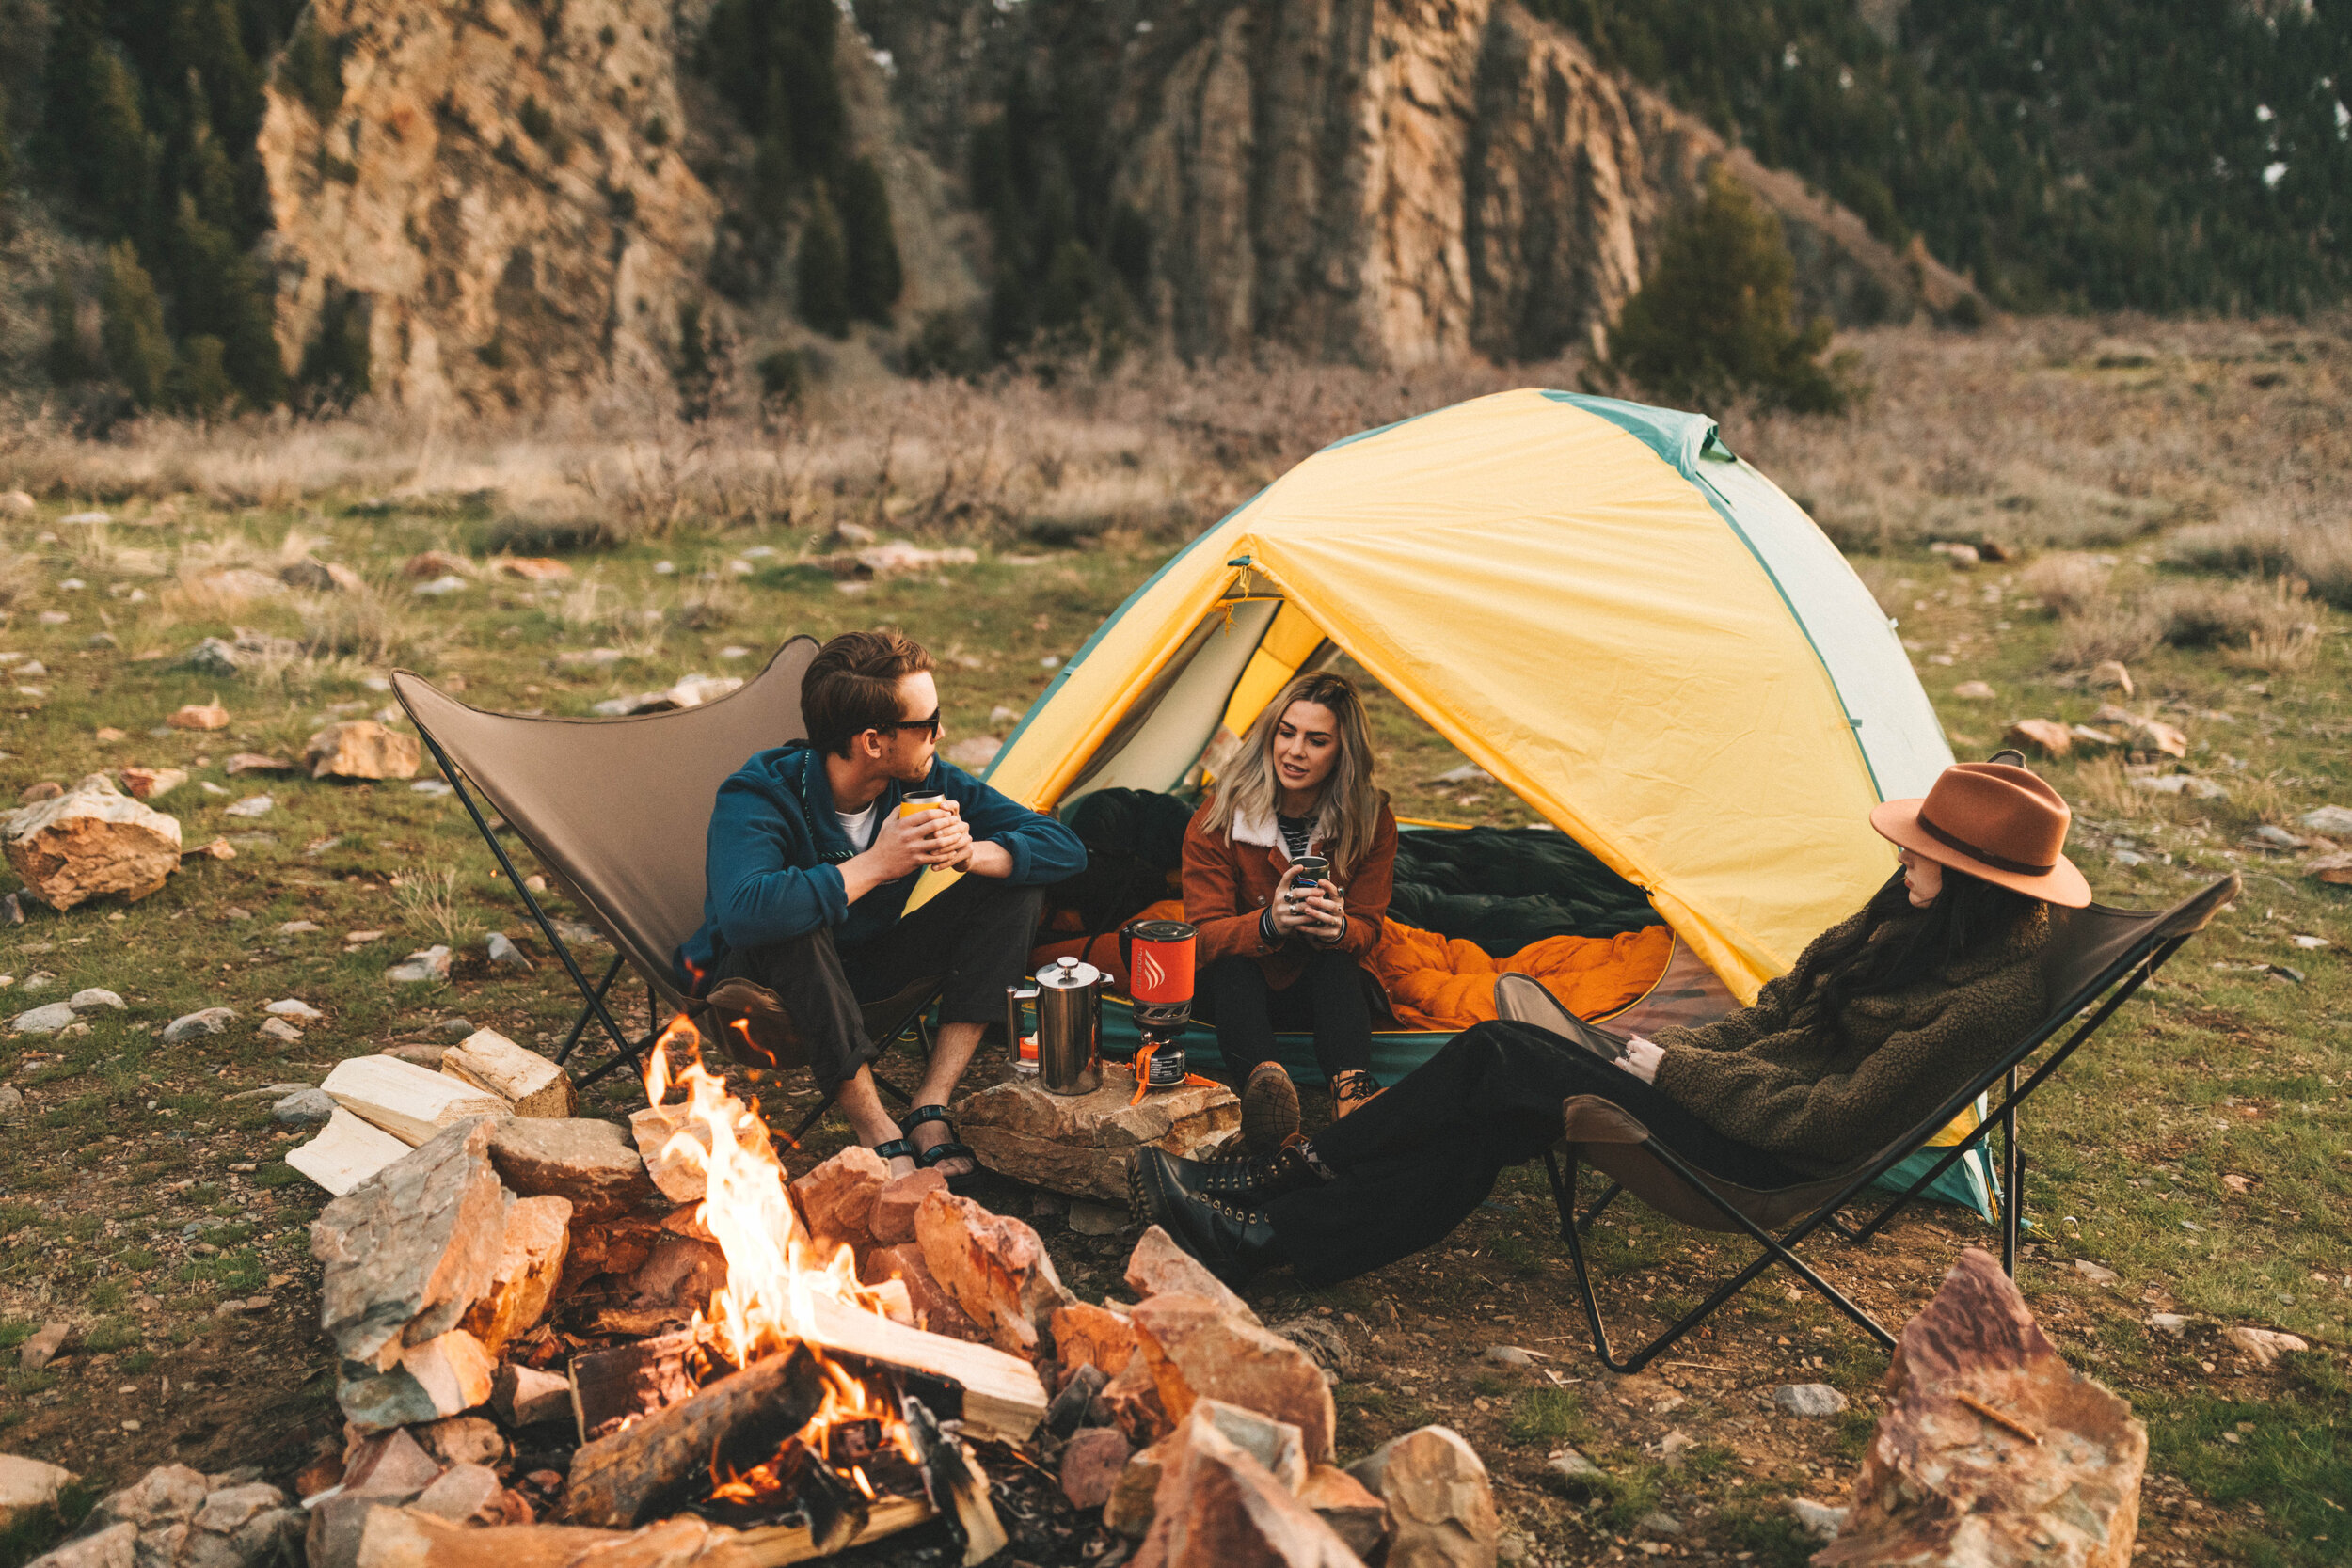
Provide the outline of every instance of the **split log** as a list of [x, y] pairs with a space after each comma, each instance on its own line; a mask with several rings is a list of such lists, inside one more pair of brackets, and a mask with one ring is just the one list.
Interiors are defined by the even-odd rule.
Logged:
[[[691, 1518], [671, 1519], [630, 1534], [579, 1527], [542, 1525], [471, 1528], [411, 1510], [380, 1507], [368, 1518], [357, 1559], [357, 1568], [785, 1568], [826, 1555], [802, 1525], [733, 1530]], [[864, 1544], [894, 1535], [936, 1517], [934, 1509], [921, 1497], [885, 1497], [872, 1503], [866, 1523], [848, 1544]]]
[[820, 1409], [825, 1386], [817, 1357], [804, 1345], [724, 1376], [691, 1397], [579, 1449], [572, 1462], [566, 1495], [566, 1513], [574, 1522], [607, 1528], [629, 1528], [681, 1507], [705, 1486], [713, 1465], [743, 1469], [765, 1461]]
[[411, 1146], [338, 1105], [318, 1136], [287, 1153], [284, 1163], [339, 1198], [408, 1153]]
[[381, 1054], [347, 1059], [338, 1064], [321, 1085], [340, 1105], [413, 1147], [425, 1143], [449, 1125], [471, 1116], [505, 1117], [514, 1109], [503, 1097], [401, 1060]]
[[969, 1438], [1025, 1444], [1043, 1418], [1050, 1402], [1034, 1368], [1024, 1359], [994, 1349], [914, 1329], [822, 1296], [811, 1301], [815, 1339], [828, 1350], [917, 1371], [952, 1382], [961, 1388], [961, 1429]]
[[573, 1115], [578, 1098], [572, 1081], [556, 1063], [521, 1046], [494, 1030], [481, 1028], [443, 1054], [439, 1070], [446, 1075], [511, 1101], [516, 1117], [539, 1118], [568, 1118]]

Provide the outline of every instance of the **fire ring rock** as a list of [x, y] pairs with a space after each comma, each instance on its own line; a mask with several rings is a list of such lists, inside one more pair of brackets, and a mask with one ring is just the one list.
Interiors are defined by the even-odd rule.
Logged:
[[1217, 1085], [1196, 1085], [1152, 1093], [1135, 1102], [1133, 1073], [1124, 1068], [1105, 1063], [1102, 1086], [1085, 1097], [1051, 1094], [1031, 1081], [997, 1084], [966, 1097], [953, 1107], [957, 1128], [982, 1165], [1023, 1181], [1075, 1196], [1124, 1203], [1128, 1167], [1137, 1148], [1150, 1145], [1189, 1158], [1239, 1127], [1239, 1102], [1231, 1090]]
[[179, 863], [183, 840], [178, 820], [121, 793], [105, 774], [91, 774], [60, 795], [11, 812], [0, 825], [7, 859], [33, 895], [61, 912], [95, 896], [117, 893], [135, 902], [159, 890]]

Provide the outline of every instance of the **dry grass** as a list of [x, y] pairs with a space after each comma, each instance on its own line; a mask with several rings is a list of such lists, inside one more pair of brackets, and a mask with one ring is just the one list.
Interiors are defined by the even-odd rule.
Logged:
[[444, 634], [437, 631], [403, 599], [373, 588], [306, 598], [300, 607], [305, 652], [312, 660], [349, 659], [373, 667], [421, 662], [443, 641]]
[[2165, 641], [2167, 622], [2162, 610], [2141, 599], [2109, 598], [2090, 601], [2073, 612], [2062, 614], [2051, 661], [2058, 668], [2084, 668], [2112, 659], [2129, 665], [2149, 654]]
[[2246, 575], [2292, 576], [2304, 580], [2315, 596], [2339, 608], [2352, 610], [2352, 511], [2339, 501], [2324, 506], [2312, 499], [2262, 498], [2233, 508], [2219, 522], [2183, 529], [2169, 541], [2169, 558], [2197, 569]]
[[38, 556], [11, 549], [0, 549], [0, 610], [7, 610], [38, 591], [44, 579], [40, 560]]
[[2042, 556], [2028, 563], [2016, 577], [2017, 591], [2039, 601], [2042, 607], [2060, 616], [2079, 615], [2112, 597], [2110, 587], [2112, 565], [2079, 551]]

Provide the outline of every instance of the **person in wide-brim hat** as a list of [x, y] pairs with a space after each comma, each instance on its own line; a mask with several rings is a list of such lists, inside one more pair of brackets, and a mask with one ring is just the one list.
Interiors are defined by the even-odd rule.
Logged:
[[2055, 791], [2025, 768], [1994, 762], [1947, 767], [1923, 798], [1883, 802], [1869, 822], [1898, 847], [1901, 867], [1856, 913], [1824, 932], [1747, 1007], [1711, 1024], [1631, 1037], [1613, 1060], [1532, 1025], [1503, 1020], [1476, 1024], [1355, 1115], [1267, 1158], [1207, 1165], [1145, 1148], [1130, 1167], [1131, 1197], [1139, 1215], [1230, 1280], [1287, 1261], [1309, 1285], [1348, 1278], [1439, 1242], [1487, 1196], [1502, 1167], [1537, 1157], [1560, 1136], [1563, 1100], [1594, 1095], [1616, 1103], [1703, 1171], [1745, 1187], [1777, 1190], [1850, 1168], [1900, 1129], [1918, 1125], [2045, 1015], [2042, 956], [2051, 930], [2049, 908], [2088, 905], [2090, 886], [2062, 851], [2072, 815]]

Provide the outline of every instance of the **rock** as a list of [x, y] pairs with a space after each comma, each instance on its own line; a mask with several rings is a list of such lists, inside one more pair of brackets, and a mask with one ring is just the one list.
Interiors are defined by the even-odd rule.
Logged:
[[499, 1369], [494, 1381], [490, 1405], [509, 1426], [519, 1428], [544, 1422], [568, 1419], [573, 1416], [569, 1380], [561, 1375], [509, 1362]]
[[[1845, 1529], [1813, 1560], [1819, 1567], [1959, 1560], [1987, 1565], [2064, 1562], [2090, 1568], [2125, 1568], [2132, 1559], [2148, 1436], [2124, 1402], [2072, 1369], [2035, 1323], [2015, 1286], [1984, 1251], [1964, 1249], [1933, 1300], [1905, 1326], [1885, 1381], [1887, 1405], [1864, 1458]], [[2040, 1439], [2031, 1443], [1961, 1401], [1962, 1394], [2030, 1430]]]
[[224, 1006], [213, 1006], [179, 1017], [167, 1025], [162, 1036], [163, 1041], [167, 1044], [180, 1043], [192, 1038], [223, 1033], [238, 1017], [234, 1009]]
[[2307, 1352], [2310, 1348], [2308, 1342], [2294, 1334], [2249, 1326], [2232, 1326], [2224, 1331], [2223, 1338], [2252, 1357], [2261, 1366], [2269, 1367], [2280, 1354]]
[[365, 590], [364, 580], [356, 570], [341, 563], [307, 558], [280, 567], [279, 579], [290, 587], [305, 591], [356, 593]]
[[275, 808], [274, 797], [266, 794], [243, 797], [224, 809], [226, 815], [245, 818], [256, 818], [267, 814]]
[[496, 967], [529, 973], [534, 969], [532, 961], [513, 941], [501, 932], [491, 932], [486, 941], [486, 957], [489, 963]]
[[2165, 1312], [2151, 1313], [2147, 1321], [2150, 1327], [2176, 1338], [2185, 1338], [2190, 1320], [2182, 1314]]
[[12, 1113], [21, 1109], [24, 1103], [22, 1092], [11, 1085], [0, 1085], [0, 1114]]
[[182, 768], [129, 767], [120, 770], [120, 780], [123, 787], [133, 798], [143, 800], [157, 799], [168, 794], [187, 781], [188, 773]]
[[2169, 724], [2113, 705], [2104, 705], [2092, 715], [2092, 724], [2113, 726], [2121, 729], [2135, 751], [2185, 759], [2189, 743], [2185, 733]]
[[1581, 1496], [1606, 1483], [1609, 1479], [1608, 1473], [1577, 1449], [1570, 1448], [1554, 1451], [1547, 1459], [1547, 1468], [1568, 1483], [1577, 1495]]
[[262, 1036], [287, 1044], [298, 1043], [303, 1037], [302, 1032], [285, 1020], [280, 1018], [270, 1018], [259, 1026], [257, 1033]]
[[1331, 1320], [1319, 1316], [1304, 1316], [1271, 1325], [1270, 1330], [1301, 1348], [1328, 1374], [1337, 1380], [1352, 1376], [1357, 1368], [1358, 1356], [1343, 1333]]
[[381, 1053], [437, 1073], [448, 1048], [443, 1046], [421, 1043], [389, 1045]]
[[0, 1530], [8, 1530], [19, 1522], [53, 1506], [60, 1491], [79, 1479], [73, 1472], [45, 1462], [0, 1453]]
[[1114, 1423], [1137, 1446], [1152, 1443], [1171, 1433], [1174, 1424], [1162, 1402], [1149, 1360], [1138, 1353], [1105, 1386], [1099, 1399]]
[[516, 1199], [507, 1208], [499, 1258], [485, 1293], [469, 1307], [460, 1323], [494, 1357], [511, 1339], [535, 1326], [545, 1315], [561, 1275], [567, 1248], [571, 1204], [562, 1196], [541, 1196]]
[[56, 782], [44, 780], [26, 786], [18, 796], [19, 805], [28, 805], [58, 798], [65, 792], [63, 786]]
[[932, 1192], [917, 1207], [917, 1241], [930, 1272], [961, 1310], [979, 1327], [990, 1343], [1011, 1354], [1034, 1357], [1052, 1308], [1071, 1301], [1035, 1231], [1019, 1220], [993, 1214], [971, 1199]]
[[294, 771], [295, 765], [292, 760], [254, 752], [239, 752], [228, 758], [224, 769], [228, 776], [240, 776], [250, 773], [288, 773]]
[[2320, 881], [2333, 885], [2352, 884], [2352, 851], [2319, 857], [2306, 863], [2304, 870], [2307, 875]]
[[[467, 1019], [461, 1016], [454, 1016], [442, 1020], [436, 1027], [437, 1032], [461, 1039], [475, 1033], [475, 1026]], [[442, 1061], [446, 1061], [449, 1048], [443, 1048]]]
[[37, 509], [35, 499], [25, 490], [14, 489], [0, 494], [0, 516], [19, 519], [33, 516]]
[[1109, 1380], [1109, 1375], [1090, 1362], [1076, 1365], [1053, 1399], [1046, 1412], [1045, 1426], [1057, 1437], [1066, 1438], [1088, 1423], [1087, 1418]]
[[1652, 1511], [1636, 1521], [1636, 1532], [1651, 1539], [1665, 1539], [1685, 1534], [1685, 1526], [1677, 1517], [1661, 1511]]
[[2301, 814], [2296, 824], [2308, 832], [2332, 837], [2352, 837], [2352, 808], [2329, 804]]
[[[1187, 1568], [1193, 1564], [1216, 1564], [1219, 1568], [1360, 1568], [1360, 1560], [1293, 1491], [1219, 1429], [1205, 1412], [1183, 1424], [1169, 1440], [1153, 1497], [1153, 1518], [1135, 1560], [1137, 1568]], [[1402, 1568], [1414, 1560], [1391, 1557]]]
[[1312, 1465], [1297, 1493], [1300, 1502], [1314, 1512], [1352, 1551], [1370, 1561], [1389, 1534], [1389, 1516], [1386, 1505], [1345, 1470], [1330, 1465]]
[[1114, 1235], [1128, 1227], [1129, 1216], [1125, 1210], [1082, 1199], [1071, 1203], [1067, 1222], [1070, 1229], [1076, 1234], [1091, 1236]]
[[31, 894], [56, 911], [67, 911], [93, 897], [116, 893], [133, 903], [157, 891], [181, 861], [182, 832], [178, 820], [121, 793], [105, 774], [91, 774], [56, 797], [21, 808], [0, 821], [7, 860]]
[[267, 1003], [262, 1007], [264, 1013], [304, 1023], [321, 1022], [326, 1015], [306, 1002], [295, 998], [283, 998]]
[[389, 1371], [372, 1372], [366, 1364], [346, 1361], [336, 1397], [347, 1419], [364, 1433], [422, 1423], [455, 1415], [485, 1403], [489, 1395], [496, 1364], [472, 1337], [460, 1328], [400, 1349], [396, 1364]]
[[402, 962], [387, 969], [386, 979], [393, 984], [439, 984], [448, 981], [452, 953], [446, 945], [435, 944], [426, 948], [411, 952]]
[[624, 1130], [612, 1123], [594, 1119], [515, 1118], [498, 1123], [488, 1146], [489, 1159], [507, 1186], [522, 1196], [555, 1196], [568, 1200], [578, 1220], [600, 1220], [626, 1213], [654, 1196], [655, 1188], [643, 1161]]
[[1532, 1367], [1535, 1365], [1534, 1357], [1522, 1349], [1515, 1346], [1500, 1345], [1488, 1347], [1480, 1359], [1491, 1365], [1518, 1367]]
[[1800, 1418], [1821, 1418], [1840, 1413], [1848, 1408], [1848, 1401], [1842, 1393], [1827, 1384], [1810, 1384], [1781, 1386], [1772, 1391], [1772, 1403], [1783, 1414]]
[[15, 1016], [10, 1026], [12, 1033], [22, 1035], [51, 1035], [74, 1022], [77, 1016], [69, 1002], [56, 1002], [31, 1008]]
[[1790, 1498], [1789, 1508], [1800, 1528], [1814, 1539], [1825, 1543], [1835, 1540], [1842, 1530], [1850, 1513], [1848, 1508], [1821, 1504], [1806, 1498]]
[[26, 1568], [138, 1568], [136, 1551], [140, 1532], [135, 1525], [119, 1524], [103, 1528], [93, 1533], [77, 1535], [74, 1539], [32, 1560]]
[[324, 1127], [333, 1116], [338, 1104], [329, 1093], [319, 1087], [306, 1087], [277, 1101], [272, 1108], [273, 1118], [283, 1125], [298, 1128]]
[[2124, 664], [2115, 660], [2104, 660], [2094, 665], [2089, 674], [2088, 683], [2092, 690], [2118, 689], [2127, 699], [2135, 695], [2136, 689], [2133, 678]]
[[891, 1246], [915, 1240], [915, 1215], [924, 1198], [930, 1193], [948, 1191], [946, 1178], [934, 1169], [919, 1169], [912, 1173], [887, 1180], [874, 1196], [868, 1223], [870, 1235], [876, 1245]]
[[461, 1523], [479, 1516], [495, 1514], [502, 1488], [496, 1472], [479, 1464], [459, 1464], [445, 1472], [409, 1506], [421, 1511]]
[[1959, 699], [1976, 701], [1994, 700], [1997, 694], [1994, 689], [1988, 683], [1981, 680], [1973, 680], [1958, 684], [1953, 690], [1953, 695]]
[[456, 1327], [469, 1307], [489, 1288], [501, 1254], [507, 1196], [487, 1155], [494, 1124], [487, 1118], [471, 1118], [451, 1127], [326, 1208], [311, 1225], [311, 1254], [322, 1263], [321, 1326], [345, 1359], [389, 1373], [401, 1361], [403, 1346], [418, 1346]]
[[919, 1243], [908, 1243], [878, 1250], [870, 1263], [868, 1276], [904, 1283], [915, 1325], [933, 1333], [975, 1342], [987, 1342], [988, 1337], [961, 1309], [929, 1269]]
[[87, 988], [73, 993], [68, 1000], [68, 1006], [77, 1014], [105, 1008], [119, 1011], [124, 1009], [126, 1005], [119, 995], [111, 990], [99, 988]]
[[1940, 546], [1940, 552], [1946, 556], [1953, 569], [1961, 571], [1971, 570], [1980, 563], [1983, 558], [1979, 548], [1973, 545], [1953, 543]]
[[1131, 1254], [1123, 1277], [1126, 1284], [1143, 1297], [1172, 1294], [1202, 1298], [1215, 1303], [1221, 1310], [1257, 1324], [1260, 1321], [1253, 1309], [1198, 1261], [1177, 1245], [1163, 1228], [1156, 1225], [1147, 1228]]
[[570, 566], [563, 561], [550, 558], [501, 557], [492, 562], [494, 570], [501, 575], [527, 581], [559, 581], [570, 579], [572, 574]]
[[578, 1101], [573, 1082], [554, 1062], [522, 1047], [492, 1029], [471, 1031], [460, 1044], [447, 1050], [438, 1068], [441, 1073], [498, 1095], [511, 1103], [516, 1117], [558, 1119], [571, 1118]]
[[497, 1464], [508, 1455], [508, 1444], [492, 1422], [479, 1416], [461, 1416], [438, 1420], [418, 1429], [415, 1435], [425, 1450], [443, 1465]]
[[1098, 1509], [1107, 1502], [1131, 1454], [1127, 1440], [1115, 1427], [1093, 1427], [1077, 1432], [1065, 1446], [1060, 1463], [1059, 1482], [1063, 1495], [1073, 1508]]
[[715, 1242], [666, 1230], [655, 1240], [648, 1259], [628, 1279], [635, 1307], [677, 1308], [680, 1319], [692, 1312], [705, 1310], [714, 1293], [724, 1286], [728, 1273], [724, 1253]]
[[1032, 1079], [991, 1085], [954, 1105], [956, 1125], [983, 1165], [1025, 1182], [1071, 1196], [1124, 1204], [1127, 1168], [1136, 1148], [1150, 1145], [1187, 1157], [1239, 1128], [1239, 1101], [1221, 1085], [1189, 1086], [1135, 1099], [1132, 1076], [1122, 1069], [1105, 1069], [1104, 1085], [1089, 1096], [1069, 1097], [1048, 1093]]
[[2024, 719], [2012, 722], [2003, 734], [2005, 743], [2029, 754], [2055, 760], [2069, 755], [2074, 747], [2074, 738], [2068, 726], [2056, 721], [2042, 719]]
[[1499, 1526], [1486, 1468], [1467, 1442], [1450, 1428], [1430, 1425], [1398, 1436], [1349, 1468], [1349, 1473], [1385, 1503], [1391, 1529], [1387, 1562], [1400, 1568], [1463, 1568], [1493, 1564]]
[[1126, 1317], [1083, 1302], [1055, 1307], [1048, 1317], [1057, 1356], [1064, 1367], [1091, 1364], [1110, 1378], [1123, 1370], [1136, 1351], [1136, 1337], [1132, 1322]]
[[2090, 1260], [2078, 1259], [2074, 1261], [2074, 1268], [2089, 1282], [2100, 1285], [2109, 1285], [2117, 1283], [2120, 1277], [2114, 1271]]
[[313, 779], [342, 778], [364, 780], [406, 779], [415, 777], [421, 759], [421, 748], [415, 737], [391, 732], [373, 720], [352, 720], [330, 724], [314, 733], [306, 743], [304, 760]]
[[[708, 1127], [690, 1121], [685, 1103], [674, 1101], [642, 1109], [631, 1113], [629, 1129], [646, 1170], [660, 1194], [674, 1204], [702, 1201], [705, 1196], [705, 1157], [712, 1143]], [[702, 1153], [691, 1153], [682, 1147], [673, 1149], [671, 1142], [681, 1134], [702, 1146]]]
[[214, 697], [204, 705], [185, 705], [166, 718], [165, 724], [174, 729], [207, 732], [225, 729], [230, 721], [230, 715]]
[[1139, 1350], [1169, 1420], [1182, 1424], [1198, 1398], [1218, 1399], [1299, 1426], [1311, 1462], [1328, 1462], [1332, 1459], [1336, 1417], [1327, 1379], [1303, 1350], [1252, 1322], [1228, 1314], [1216, 1303], [1195, 1295], [1162, 1295], [1140, 1304], [1133, 1314]]
[[877, 1196], [889, 1180], [888, 1164], [870, 1149], [853, 1144], [824, 1161], [789, 1185], [791, 1196], [808, 1229], [820, 1262], [828, 1260], [845, 1244], [862, 1259], [877, 1243], [869, 1226]]
[[18, 1345], [20, 1369], [28, 1371], [39, 1370], [48, 1366], [61, 1350], [71, 1334], [71, 1326], [63, 1323], [50, 1323], [29, 1336]]
[[1122, 1470], [1104, 1506], [1103, 1522], [1106, 1528], [1138, 1541], [1149, 1529], [1153, 1518], [1155, 1493], [1172, 1446], [1171, 1436], [1166, 1436], [1135, 1453]]

